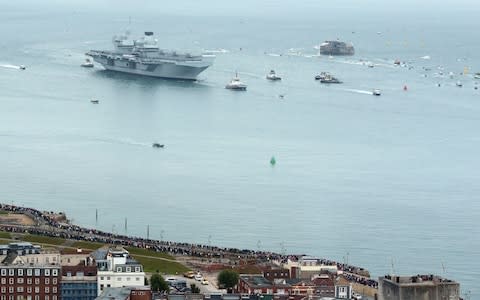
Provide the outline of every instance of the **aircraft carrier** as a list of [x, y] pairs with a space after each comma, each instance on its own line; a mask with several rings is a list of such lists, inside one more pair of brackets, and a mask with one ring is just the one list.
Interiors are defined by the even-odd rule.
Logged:
[[158, 42], [153, 36], [153, 32], [146, 32], [142, 38], [135, 40], [129, 38], [129, 33], [113, 37], [114, 50], [91, 50], [85, 55], [92, 57], [94, 61], [102, 65], [105, 69], [115, 71], [133, 74], [165, 78], [188, 80], [195, 80], [200, 73], [212, 65], [216, 56], [206, 54], [198, 55], [194, 55], [187, 53], [179, 53], [175, 51], [169, 51], [158, 48]]

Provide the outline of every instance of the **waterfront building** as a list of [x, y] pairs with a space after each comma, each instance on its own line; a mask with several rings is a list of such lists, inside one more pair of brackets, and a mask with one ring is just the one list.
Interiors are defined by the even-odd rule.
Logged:
[[144, 286], [145, 276], [142, 265], [130, 257], [129, 252], [122, 248], [118, 248], [102, 249], [104, 248], [96, 250], [92, 255], [96, 262], [98, 282], [97, 295], [100, 295], [105, 288], [112, 287], [140, 287]]
[[143, 287], [119, 287], [111, 288], [113, 287], [105, 288], [99, 296], [94, 299], [99, 300], [152, 300], [152, 293], [149, 287], [145, 286]]
[[353, 294], [353, 290], [352, 283], [350, 282], [342, 276], [337, 276], [335, 280], [335, 298], [340, 299], [352, 299]]
[[276, 268], [268, 267], [263, 269], [263, 277], [272, 282], [275, 280], [279, 279], [283, 279], [287, 280], [290, 279], [290, 272], [288, 269], [280, 268]]
[[24, 299], [27, 300], [60, 300], [60, 254], [57, 250], [43, 249], [35, 244], [21, 242], [23, 243], [12, 243], [8, 245], [0, 245], [0, 300]]
[[441, 300], [445, 299], [452, 300], [460, 300], [460, 287], [459, 283], [433, 275], [398, 276], [392, 276], [389, 275], [379, 278], [379, 300]]
[[257, 274], [241, 274], [239, 277], [239, 281], [237, 287], [238, 293], [251, 294], [289, 294], [292, 287], [284, 282], [278, 282], [274, 284], [265, 278], [261, 275]]
[[94, 300], [97, 296], [97, 268], [94, 264], [92, 265], [62, 266], [61, 289], [61, 294], [62, 300]]
[[327, 274], [324, 274], [317, 276], [312, 280], [315, 285], [315, 295], [319, 296], [320, 297], [334, 297], [335, 295], [335, 283], [332, 275]]
[[288, 259], [286, 263], [282, 266], [290, 271], [290, 278], [308, 279], [309, 280], [316, 275], [326, 272], [336, 274], [338, 271], [337, 265], [335, 263], [327, 264], [325, 262], [318, 258], [310, 256], [301, 256], [298, 260], [294, 260]]

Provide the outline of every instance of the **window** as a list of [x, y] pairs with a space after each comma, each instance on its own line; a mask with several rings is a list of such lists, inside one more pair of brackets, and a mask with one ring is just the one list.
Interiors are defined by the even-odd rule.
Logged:
[[40, 282], [39, 278], [35, 278], [35, 283], [37, 286]]
[[35, 295], [35, 300], [40, 300], [40, 296], [39, 295]]
[[35, 276], [40, 276], [40, 269], [35, 269], [34, 272]]
[[40, 288], [37, 286], [35, 286], [35, 293], [39, 293], [40, 292]]
[[136, 277], [136, 281], [140, 281], [140, 278], [138, 277]]
[[126, 272], [131, 272], [131, 267], [127, 267], [126, 270]]
[[100, 290], [103, 291], [104, 287], [104, 284], [101, 284], [100, 286]]
[[13, 293], [14, 292], [14, 288], [13, 287], [9, 287], [9, 293]]
[[52, 293], [57, 293], [57, 287], [52, 287]]
[[18, 269], [18, 276], [23, 276], [23, 269]]
[[31, 285], [32, 283], [32, 278], [27, 278], [27, 284]]
[[110, 276], [107, 276], [107, 280], [110, 280]]
[[104, 280], [104, 276], [102, 276], [101, 275], [100, 280]]
[[17, 292], [22, 293], [23, 293], [23, 286], [19, 286], [18, 288], [17, 286]]
[[6, 276], [7, 272], [6, 269], [1, 269], [0, 273], [2, 277], [3, 276]]
[[27, 276], [32, 276], [32, 269], [27, 269]]
[[33, 287], [29, 286], [27, 288], [27, 293], [31, 294], [30, 293], [32, 292], [32, 288]]
[[47, 295], [45, 295], [44, 298], [44, 300], [49, 300], [49, 296]]
[[45, 293], [50, 293], [49, 287], [45, 287]]
[[6, 284], [6, 278], [1, 278], [1, 282], [2, 286], [4, 284]]
[[53, 269], [52, 272], [52, 276], [58, 276], [58, 269]]
[[45, 283], [47, 286], [50, 282], [49, 278], [45, 278]]
[[116, 268], [117, 272], [122, 272], [122, 268], [120, 267], [118, 267]]
[[1, 293], [4, 294], [6, 293], [6, 287], [1, 287]]
[[52, 298], [52, 300], [57, 300], [57, 296], [55, 295], [53, 295]]
[[123, 279], [121, 277], [117, 277], [117, 281], [121, 281]]
[[14, 278], [9, 278], [9, 284], [12, 285], [14, 284]]
[[45, 276], [50, 276], [50, 269], [45, 269], [45, 270], [44, 273], [45, 271]]
[[17, 277], [17, 283], [19, 284], [23, 284], [24, 280], [22, 277]]
[[140, 272], [140, 267], [135, 267], [135, 272]]
[[57, 283], [57, 278], [53, 278], [52, 280], [52, 284], [56, 285]]
[[13, 269], [9, 269], [9, 276], [14, 276], [15, 271], [14, 273], [15, 270]]

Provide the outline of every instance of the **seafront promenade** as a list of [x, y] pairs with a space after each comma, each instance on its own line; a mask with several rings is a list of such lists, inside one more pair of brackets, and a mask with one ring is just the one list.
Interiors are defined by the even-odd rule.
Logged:
[[[74, 224], [60, 222], [54, 219], [52, 213], [44, 212], [31, 208], [5, 204], [0, 204], [0, 210], [8, 213], [25, 215], [34, 222], [24, 223], [26, 224], [0, 224], [0, 230], [13, 233], [27, 233], [45, 236], [62, 238], [72, 240], [93, 242], [117, 245], [147, 249], [158, 252], [164, 252], [176, 256], [188, 256], [197, 258], [218, 259], [228, 259], [237, 263], [244, 261], [253, 261], [260, 263], [276, 261], [280, 263], [291, 261], [298, 261], [302, 255], [286, 254], [280, 254], [273, 252], [221, 247], [179, 242], [163, 241], [138, 237], [115, 234], [94, 229], [85, 228]], [[363, 268], [326, 259], [320, 259], [321, 264], [326, 265], [337, 266], [338, 270], [343, 271], [347, 279], [353, 283], [376, 289], [378, 286], [378, 282], [370, 278], [367, 270]]]

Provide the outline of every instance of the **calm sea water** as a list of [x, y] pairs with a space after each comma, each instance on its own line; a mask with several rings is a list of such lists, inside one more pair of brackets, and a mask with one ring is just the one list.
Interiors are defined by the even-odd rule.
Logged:
[[[128, 218], [128, 234], [145, 236], [148, 224], [153, 238], [294, 253], [306, 253], [364, 266], [376, 277], [392, 271], [399, 274], [436, 273], [461, 282], [464, 291], [479, 297], [480, 217], [480, 158], [480, 90], [476, 90], [472, 72], [480, 72], [477, 10], [461, 2], [455, 9], [399, 6], [379, 9], [372, 0], [363, 12], [343, 1], [327, 7], [312, 0], [303, 4], [270, 2], [229, 4], [212, 0], [201, 4], [183, 2], [168, 6], [150, 0], [136, 7], [120, 1], [90, 2], [41, 2], [1, 3], [0, 78], [0, 186], [2, 202], [64, 212], [78, 224], [124, 233], [124, 219]], [[147, 30], [155, 31], [163, 48], [191, 50], [220, 50], [215, 63], [196, 83], [135, 77], [79, 67], [88, 49], [110, 49], [112, 36], [130, 26], [135, 35]], [[316, 57], [315, 45], [328, 38], [354, 42], [357, 52], [354, 57], [340, 58]], [[321, 71], [331, 71], [345, 82], [340, 86], [322, 86], [312, 78]], [[235, 72], [250, 86], [244, 94], [223, 89]], [[268, 82], [263, 78], [271, 68], [284, 77], [282, 82]], [[395, 59], [411, 62], [415, 69], [392, 67]], [[435, 76], [442, 65], [444, 74], [455, 72], [455, 78]], [[383, 90], [380, 98], [369, 94], [374, 87]], [[165, 144], [165, 149], [152, 149], [153, 141]], [[273, 155], [278, 162], [274, 168], [268, 163]], [[369, 69], [359, 59], [377, 64]], [[91, 105], [90, 98], [99, 98], [100, 105]], [[28, 66], [26, 71], [17, 70], [20, 63]], [[454, 85], [458, 79], [465, 85], [461, 89]], [[458, 75], [468, 66], [469, 75]], [[99, 212], [98, 225], [95, 221], [96, 208]]]

